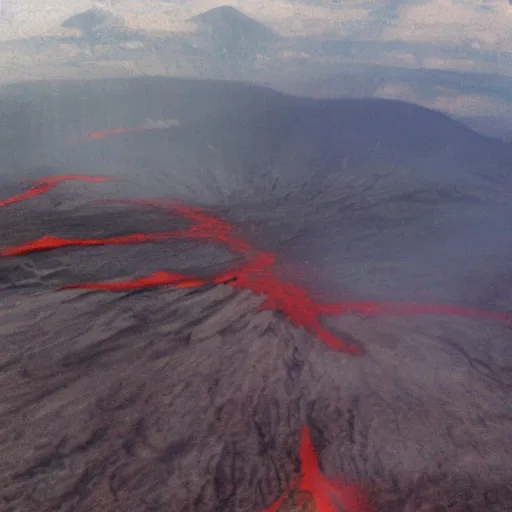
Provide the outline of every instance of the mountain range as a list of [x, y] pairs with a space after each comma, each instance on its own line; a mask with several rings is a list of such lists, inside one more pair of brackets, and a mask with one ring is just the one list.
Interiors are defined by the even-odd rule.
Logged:
[[[48, 78], [69, 78], [158, 75], [228, 79], [269, 85], [285, 92], [320, 97], [381, 97], [405, 100], [446, 112], [460, 119], [468, 119], [469, 125], [487, 134], [508, 139], [511, 134], [507, 127], [512, 120], [512, 79], [498, 75], [429, 69], [416, 69], [413, 64], [400, 64], [387, 57], [428, 51], [424, 46], [398, 42], [374, 43], [367, 41], [336, 40], [319, 37], [282, 35], [275, 29], [231, 6], [219, 6], [194, 15], [183, 5], [173, 3], [168, 15], [165, 10], [146, 10], [139, 13], [119, 2], [103, 3], [46, 23], [46, 31], [34, 31], [31, 37], [12, 38], [0, 43], [0, 81], [7, 82]], [[492, 129], [477, 118], [492, 116], [499, 121]]]

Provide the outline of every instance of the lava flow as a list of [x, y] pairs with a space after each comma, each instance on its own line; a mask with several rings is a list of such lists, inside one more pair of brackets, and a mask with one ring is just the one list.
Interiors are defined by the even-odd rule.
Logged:
[[66, 181], [80, 181], [101, 183], [102, 182], [118, 180], [120, 178], [97, 176], [80, 175], [70, 175], [50, 176], [32, 180], [25, 181], [26, 183], [30, 183], [32, 185], [30, 189], [24, 192], [6, 199], [7, 200], [0, 201], [0, 207], [8, 206], [8, 205], [19, 202], [44, 193], [56, 187], [60, 183]]
[[122, 127], [117, 128], [105, 129], [94, 131], [81, 138], [70, 140], [65, 144], [69, 145], [93, 140], [97, 140], [105, 138], [109, 136], [145, 131], [150, 131], [160, 129], [166, 129], [180, 124], [177, 120], [173, 119], [154, 121], [149, 119], [137, 126], [128, 128]]
[[268, 508], [261, 512], [289, 512], [293, 511], [310, 512], [364, 512], [370, 512], [369, 502], [364, 492], [357, 486], [348, 484], [340, 480], [330, 479], [324, 476], [320, 469], [318, 459], [311, 440], [309, 428], [304, 426], [301, 433], [300, 454], [301, 470], [298, 478], [283, 495]]
[[[247, 261], [243, 264], [215, 276], [203, 278], [163, 271], [156, 272], [149, 276], [114, 282], [95, 282], [64, 285], [58, 289], [85, 289], [118, 292], [162, 286], [184, 288], [223, 284], [236, 288], [249, 290], [257, 295], [262, 295], [266, 298], [259, 309], [280, 311], [292, 325], [306, 329], [332, 349], [355, 355], [363, 353], [359, 346], [347, 343], [322, 326], [321, 316], [353, 313], [365, 316], [386, 314], [395, 315], [409, 315], [426, 314], [470, 316], [511, 323], [512, 316], [505, 313], [482, 311], [457, 306], [430, 304], [387, 303], [371, 301], [346, 301], [329, 304], [316, 303], [305, 289], [280, 278], [275, 269], [276, 254], [256, 250], [235, 235], [233, 226], [202, 209], [174, 201], [162, 200], [109, 200], [108, 203], [163, 208], [190, 221], [190, 227], [181, 230], [149, 234], [133, 234], [100, 239], [64, 239], [49, 235], [0, 251], [1, 256], [14, 256], [72, 246], [90, 246], [155, 242], [173, 238], [189, 239], [222, 244], [235, 253], [245, 256]], [[35, 183], [36, 191], [32, 195], [49, 190], [61, 182], [72, 179], [81, 179], [87, 181], [106, 181], [114, 178], [69, 175], [44, 178]], [[16, 201], [11, 198], [0, 204], [4, 206], [26, 198], [15, 195]]]
[[74, 139], [67, 142], [68, 145], [87, 141], [94, 140], [102, 139], [108, 136], [114, 135], [118, 135], [140, 131], [136, 128], [114, 128], [112, 129], [105, 129], [92, 132], [87, 135], [83, 138], [79, 139]]

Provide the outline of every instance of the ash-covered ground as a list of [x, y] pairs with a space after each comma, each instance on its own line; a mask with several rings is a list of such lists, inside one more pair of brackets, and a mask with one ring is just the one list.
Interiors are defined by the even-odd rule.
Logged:
[[[272, 504], [299, 472], [298, 446], [301, 427], [308, 424], [324, 475], [357, 481], [369, 491], [375, 512], [479, 511], [504, 512], [512, 510], [512, 330], [509, 323], [449, 315], [323, 315], [324, 328], [364, 350], [359, 357], [332, 350], [308, 329], [292, 324], [280, 310], [258, 309], [267, 297], [227, 283], [177, 289], [173, 286], [121, 292], [57, 289], [66, 284], [136, 278], [164, 270], [202, 279], [224, 273], [244, 259], [216, 240], [192, 240], [184, 237], [143, 244], [70, 247], [0, 259], [0, 442], [0, 511], [216, 511], [259, 512]], [[404, 103], [380, 100], [308, 100], [242, 84], [146, 78], [95, 82], [43, 82], [13, 86], [0, 90], [0, 201], [27, 191], [21, 180], [61, 174], [109, 175], [124, 178], [120, 182], [98, 183], [67, 181], [46, 192], [0, 208], [0, 238], [3, 249], [48, 235], [66, 238], [100, 238], [186, 229], [186, 218], [163, 209], [95, 202], [104, 199], [173, 199], [214, 212], [255, 250], [276, 254], [275, 274], [305, 289], [315, 301], [400, 301], [443, 304], [512, 312], [511, 147], [481, 136], [442, 115]]]

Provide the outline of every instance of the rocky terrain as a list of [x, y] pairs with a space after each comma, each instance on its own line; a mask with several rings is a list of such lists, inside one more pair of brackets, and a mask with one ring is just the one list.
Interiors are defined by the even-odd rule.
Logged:
[[[372, 510], [383, 512], [508, 512], [512, 499], [511, 407], [512, 363], [511, 296], [510, 145], [480, 135], [439, 113], [398, 101], [305, 99], [261, 87], [225, 82], [145, 77], [94, 81], [43, 81], [3, 87], [0, 99], [1, 236], [0, 403], [0, 511], [259, 511], [270, 507], [299, 473], [300, 430], [307, 424], [323, 475], [362, 486], [370, 497]], [[154, 275], [152, 284], [110, 291], [108, 287]], [[105, 199], [165, 200], [173, 203], [105, 203]], [[19, 256], [5, 250], [41, 239], [47, 237]], [[100, 282], [105, 289], [60, 289], [64, 286]], [[358, 347], [359, 355], [347, 354], [333, 339]], [[499, 311], [501, 316], [486, 317], [484, 311]], [[101, 176], [122, 178], [118, 181], [101, 181]]]

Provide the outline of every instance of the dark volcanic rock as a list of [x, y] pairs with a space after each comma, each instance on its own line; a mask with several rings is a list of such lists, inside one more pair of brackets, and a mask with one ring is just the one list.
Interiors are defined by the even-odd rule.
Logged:
[[[118, 293], [55, 291], [63, 283], [142, 276], [160, 270], [203, 276], [224, 271], [235, 259], [223, 246], [193, 241], [177, 240], [142, 245], [70, 248], [0, 260], [0, 377], [3, 391], [0, 400], [0, 510], [13, 511], [217, 511], [258, 512], [276, 499], [297, 471], [298, 436], [302, 425], [309, 424], [324, 473], [356, 479], [369, 487], [379, 512], [451, 511], [508, 512], [512, 501], [511, 407], [512, 332], [509, 326], [455, 317], [382, 317], [334, 316], [323, 318], [325, 327], [363, 345], [366, 354], [359, 359], [331, 351], [303, 329], [292, 327], [279, 312], [257, 311], [264, 298], [225, 285]], [[492, 308], [511, 300], [510, 147], [477, 134], [443, 115], [404, 103], [380, 100], [308, 100], [242, 84], [148, 78], [94, 82], [40, 82], [0, 90], [0, 162], [3, 198], [22, 192], [18, 180], [45, 175], [77, 173], [119, 175], [126, 181], [107, 184], [63, 183], [47, 194], [0, 209], [0, 231], [3, 247], [49, 234], [69, 238], [101, 237], [179, 229], [184, 219], [166, 212], [89, 203], [106, 197], [173, 198], [212, 208], [255, 247], [277, 253], [279, 271], [324, 300], [377, 299], [449, 302]], [[91, 132], [122, 127], [127, 132], [83, 140]]]

